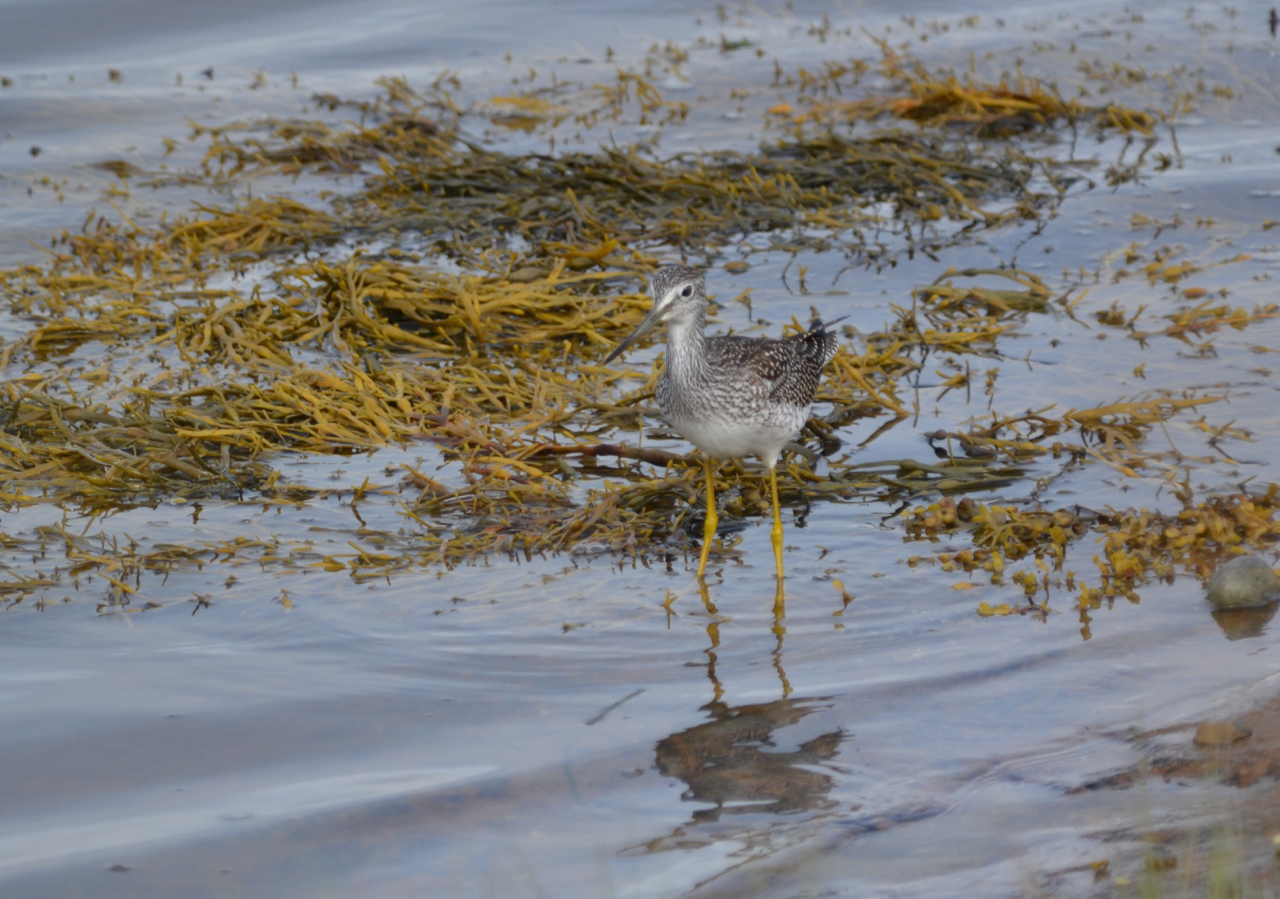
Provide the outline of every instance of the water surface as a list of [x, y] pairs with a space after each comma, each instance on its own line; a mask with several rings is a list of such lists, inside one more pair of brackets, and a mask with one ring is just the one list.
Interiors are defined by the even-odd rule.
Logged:
[[[978, 617], [977, 603], [1019, 602], [1014, 585], [952, 589], [963, 577], [911, 559], [939, 548], [907, 542], [895, 506], [858, 501], [788, 511], [786, 633], [776, 627], [767, 525], [746, 521], [738, 556], [716, 567], [705, 606], [693, 574], [697, 559], [673, 550], [670, 564], [588, 552], [415, 570], [364, 581], [298, 561], [266, 564], [254, 553], [144, 579], [145, 612], [100, 611], [104, 582], [80, 577], [6, 609], [0, 657], [0, 874], [6, 896], [528, 896], [1093, 895], [1095, 862], [1141, 863], [1137, 836], [1163, 817], [1194, 813], [1227, 788], [1152, 782], [1130, 791], [1073, 790], [1142, 760], [1133, 733], [1233, 713], [1276, 680], [1273, 630], [1230, 640], [1210, 614], [1192, 577], [1148, 586], [1084, 621], [1064, 596], [1048, 616]], [[768, 136], [763, 109], [779, 101], [772, 65], [872, 55], [885, 28], [955, 66], [974, 58], [1068, 80], [1086, 55], [1236, 85], [1237, 99], [1195, 109], [1158, 131], [1160, 152], [1177, 152], [1177, 165], [1110, 188], [1099, 170], [1124, 151], [1122, 137], [1088, 150], [1099, 158], [1043, 232], [1012, 228], [889, 268], [847, 270], [837, 254], [756, 253], [746, 276], [712, 270], [710, 288], [728, 298], [751, 285], [753, 308], [727, 302], [714, 327], [770, 331], [814, 308], [872, 331], [950, 266], [1017, 264], [1087, 293], [1073, 318], [1036, 315], [1000, 342], [998, 409], [1089, 407], [1158, 388], [1226, 396], [1222, 403], [1175, 417], [1146, 441], [1210, 458], [1206, 423], [1247, 426], [1252, 438], [1190, 472], [1200, 496], [1276, 481], [1275, 319], [1219, 332], [1209, 350], [1162, 338], [1138, 342], [1092, 318], [1116, 301], [1157, 321], [1178, 303], [1173, 289], [1141, 279], [1112, 281], [1121, 247], [1159, 243], [1133, 216], [1185, 222], [1161, 237], [1204, 263], [1251, 255], [1188, 279], [1248, 308], [1272, 300], [1280, 243], [1263, 221], [1280, 217], [1280, 134], [1266, 83], [1275, 76], [1275, 47], [1261, 15], [1160, 6], [1138, 16], [1105, 4], [1013, 8], [999, 4], [803, 4], [739, 11], [665, 4], [520, 6], [489, 2], [449, 11], [400, 3], [280, 2], [188, 7], [64, 2], [5, 4], [4, 71], [0, 259], [27, 264], [55, 232], [112, 209], [150, 221], [210, 198], [203, 186], [127, 191], [93, 163], [112, 158], [177, 169], [199, 157], [185, 126], [316, 112], [310, 95], [372, 96], [374, 78], [399, 73], [420, 84], [455, 72], [461, 103], [500, 95], [531, 69], [591, 81], [669, 41], [692, 48], [686, 76], [664, 84], [692, 113], [656, 134], [664, 150], [748, 149]], [[293, 480], [347, 491], [301, 503], [168, 502], [70, 522], [88, 538], [193, 543], [276, 537], [336, 551], [374, 530], [405, 534], [391, 497], [351, 505], [351, 490], [401, 464], [444, 465], [425, 444], [348, 457], [289, 456], [272, 462]], [[866, 460], [930, 457], [921, 430], [960, 428], [988, 411], [981, 390], [940, 398], [940, 376], [926, 366], [910, 392], [920, 411], [867, 443], [883, 420], [852, 424], [838, 435]], [[1055, 506], [1179, 508], [1158, 477], [1126, 478], [1096, 463], [1054, 478], [1039, 499]], [[4, 554], [5, 568], [26, 576], [58, 567], [58, 546], [32, 553], [37, 528], [63, 522], [64, 509], [44, 504], [0, 514], [3, 532], [29, 541]], [[505, 130], [477, 112], [465, 121], [479, 138], [512, 151], [548, 149], [545, 132]], [[359, 184], [355, 177], [258, 185], [310, 199]], [[649, 139], [653, 131], [631, 123], [589, 141]], [[1031, 479], [981, 501], [1028, 502]], [[1088, 577], [1092, 550], [1081, 542], [1066, 566]], [[765, 53], [719, 51], [720, 36], [761, 47]], [[795, 264], [807, 265], [808, 294], [796, 293]], [[6, 315], [0, 334], [16, 337], [24, 324]], [[645, 368], [658, 348], [630, 357]], [[836, 579], [855, 597], [845, 609]]]

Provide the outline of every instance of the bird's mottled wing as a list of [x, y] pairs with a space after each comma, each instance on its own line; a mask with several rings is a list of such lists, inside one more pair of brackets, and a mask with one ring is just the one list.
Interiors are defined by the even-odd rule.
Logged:
[[817, 388], [822, 368], [835, 352], [837, 338], [818, 321], [805, 333], [778, 340], [734, 336], [710, 338], [707, 343], [707, 360], [715, 370], [751, 372], [754, 384], [771, 402], [802, 406], [809, 405]]
[[713, 370], [719, 372], [747, 372], [766, 383], [774, 379], [781, 372], [779, 356], [774, 347], [781, 342], [770, 339], [752, 338], [737, 336], [717, 336], [708, 338], [706, 342], [706, 360]]

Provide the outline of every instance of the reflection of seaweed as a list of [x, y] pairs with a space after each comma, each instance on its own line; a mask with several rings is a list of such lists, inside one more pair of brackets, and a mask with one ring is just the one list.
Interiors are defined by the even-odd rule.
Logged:
[[[662, 774], [680, 779], [689, 786], [681, 798], [692, 801], [715, 803], [715, 807], [694, 812], [692, 822], [717, 821], [724, 811], [779, 814], [823, 807], [835, 782], [831, 776], [799, 767], [819, 763], [833, 758], [845, 734], [839, 730], [826, 733], [804, 743], [794, 752], [769, 752], [770, 736], [775, 729], [795, 724], [816, 710], [810, 706], [784, 699], [770, 703], [729, 707], [716, 701], [709, 706], [712, 720], [661, 740], [656, 747], [656, 765]], [[751, 805], [723, 808], [729, 802], [747, 802]]]

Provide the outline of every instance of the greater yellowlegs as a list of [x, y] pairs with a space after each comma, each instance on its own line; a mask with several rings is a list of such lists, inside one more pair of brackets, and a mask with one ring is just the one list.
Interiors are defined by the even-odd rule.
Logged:
[[704, 335], [707, 300], [704, 276], [685, 266], [670, 266], [655, 273], [649, 288], [655, 305], [634, 331], [604, 359], [607, 365], [658, 323], [668, 323], [666, 364], [657, 386], [657, 402], [666, 422], [706, 455], [706, 517], [698, 573], [702, 579], [718, 521], [714, 492], [714, 460], [755, 455], [768, 467], [773, 511], [772, 539], [778, 582], [778, 598], [782, 597], [783, 567], [783, 532], [778, 495], [776, 464], [784, 446], [798, 436], [807, 420], [823, 366], [836, 354], [836, 336], [820, 321], [814, 321], [806, 332], [780, 339]]

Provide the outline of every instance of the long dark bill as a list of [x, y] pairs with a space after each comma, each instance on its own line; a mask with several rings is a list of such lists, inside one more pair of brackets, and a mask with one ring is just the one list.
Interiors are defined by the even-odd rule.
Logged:
[[627, 337], [604, 359], [603, 364], [608, 365], [642, 336], [660, 322], [660, 315], [658, 310], [655, 306], [645, 317], [631, 334]]

